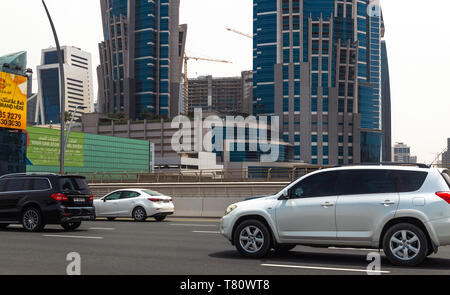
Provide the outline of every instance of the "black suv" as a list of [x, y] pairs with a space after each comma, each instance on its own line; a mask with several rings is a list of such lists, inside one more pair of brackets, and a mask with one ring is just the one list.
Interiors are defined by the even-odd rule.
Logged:
[[0, 177], [0, 229], [6, 228], [10, 224], [18, 223], [23, 225], [24, 229], [31, 232], [42, 231], [46, 224], [59, 224], [66, 230], [75, 230], [80, 226], [82, 221], [95, 220], [95, 210], [93, 204], [93, 196], [87, 183], [84, 177], [76, 176], [49, 174], [25, 174], [11, 174]]

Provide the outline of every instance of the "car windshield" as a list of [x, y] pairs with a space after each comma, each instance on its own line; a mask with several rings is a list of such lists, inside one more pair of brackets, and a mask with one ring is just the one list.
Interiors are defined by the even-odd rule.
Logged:
[[143, 190], [145, 193], [151, 196], [164, 196], [164, 195], [158, 192], [150, 190]]

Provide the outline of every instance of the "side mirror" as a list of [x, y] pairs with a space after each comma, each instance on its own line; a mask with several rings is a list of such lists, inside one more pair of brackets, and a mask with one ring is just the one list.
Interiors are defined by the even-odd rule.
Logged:
[[102, 202], [106, 202], [107, 201], [106, 198], [101, 199], [104, 201]]
[[283, 189], [282, 196], [278, 199], [281, 200], [288, 200], [289, 198], [289, 191], [290, 190], [286, 189], [284, 191]]

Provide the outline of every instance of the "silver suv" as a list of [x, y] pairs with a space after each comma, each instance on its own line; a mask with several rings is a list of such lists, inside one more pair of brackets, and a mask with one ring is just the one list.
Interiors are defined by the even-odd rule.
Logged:
[[356, 166], [352, 167], [326, 169], [306, 175], [293, 183], [276, 195], [242, 202], [229, 206], [221, 222], [221, 232], [237, 249], [244, 257], [259, 258], [266, 256], [272, 248], [278, 251], [288, 251], [299, 245], [322, 247], [345, 247], [383, 249], [386, 256], [394, 265], [409, 266], [419, 265], [427, 256], [437, 252], [439, 246], [450, 245], [450, 171], [442, 169], [390, 166]]

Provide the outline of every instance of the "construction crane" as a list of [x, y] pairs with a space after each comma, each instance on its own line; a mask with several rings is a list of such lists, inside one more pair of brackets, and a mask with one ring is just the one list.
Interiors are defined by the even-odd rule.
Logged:
[[231, 32], [241, 35], [250, 39], [253, 39], [253, 36], [239, 31], [234, 29], [230, 28], [227, 27], [226, 29]]
[[230, 61], [217, 59], [200, 57], [195, 57], [187, 56], [185, 53], [184, 60], [184, 111], [186, 115], [188, 111], [188, 87], [189, 89], [188, 82], [188, 62], [189, 60], [202, 61], [212, 62], [223, 63], [232, 64], [232, 62]]

